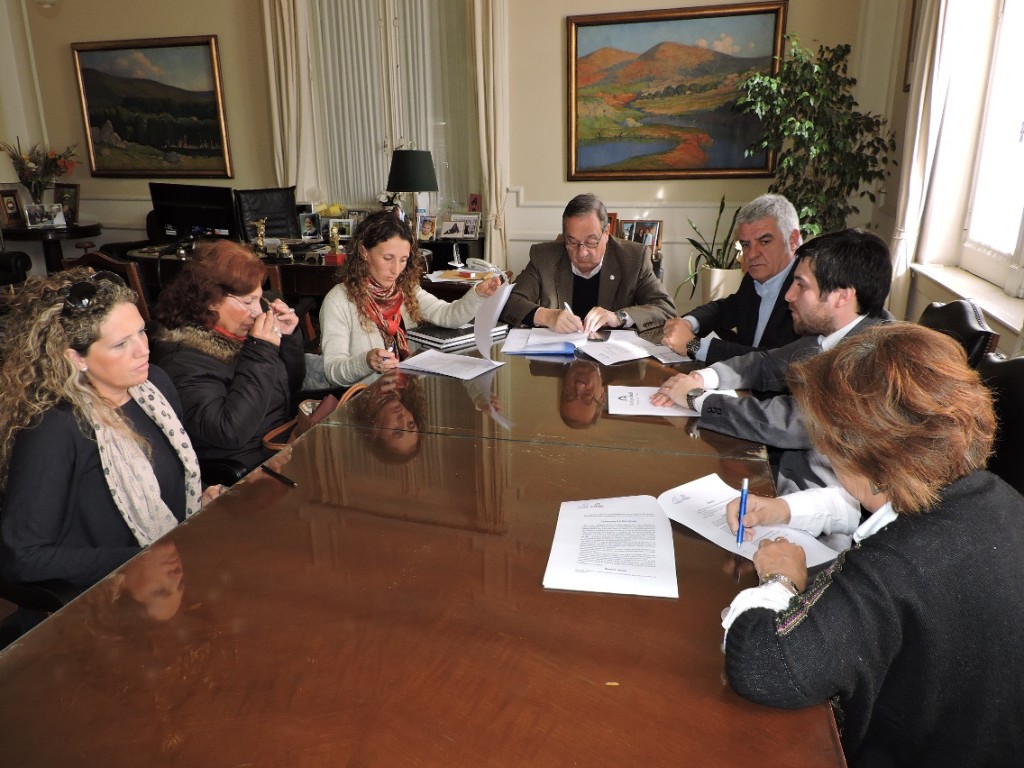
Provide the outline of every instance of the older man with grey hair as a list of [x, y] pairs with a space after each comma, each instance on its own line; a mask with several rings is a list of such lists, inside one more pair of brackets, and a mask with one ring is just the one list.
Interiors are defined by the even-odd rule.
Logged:
[[664, 326], [663, 342], [679, 354], [687, 354], [693, 359], [713, 364], [757, 349], [770, 349], [779, 347], [798, 339], [785, 297], [793, 278], [794, 255], [801, 242], [799, 219], [794, 206], [782, 195], [764, 194], [749, 203], [738, 212], [736, 235], [742, 249], [745, 274], [736, 293], [696, 308], [686, 316], [670, 319]]
[[653, 269], [642, 244], [614, 238], [608, 230], [608, 216], [604, 205], [594, 194], [583, 194], [571, 199], [562, 214], [562, 240], [532, 245], [527, 266], [517, 278], [501, 317], [511, 326], [547, 327], [565, 333], [604, 328], [634, 328], [640, 332], [660, 328], [675, 312], [675, 307]]

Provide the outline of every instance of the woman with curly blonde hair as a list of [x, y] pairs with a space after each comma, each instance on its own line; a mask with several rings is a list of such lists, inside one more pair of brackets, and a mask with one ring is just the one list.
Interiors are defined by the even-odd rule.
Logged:
[[143, 321], [135, 305], [135, 294], [114, 274], [81, 268], [27, 281], [12, 300], [4, 320], [5, 346], [0, 372], [0, 487], [3, 497], [0, 530], [4, 575], [18, 584], [56, 579], [78, 586], [90, 586], [201, 507], [201, 502], [218, 494], [217, 487], [202, 495], [196, 456], [182, 426], [179, 400], [167, 375], [148, 364], [149, 350]]
[[483, 281], [456, 302], [448, 303], [429, 294], [420, 287], [422, 269], [418, 245], [408, 225], [383, 209], [362, 220], [354, 232], [347, 257], [338, 272], [338, 284], [326, 295], [320, 314], [322, 351], [326, 378], [334, 385], [347, 386], [376, 373], [394, 369], [409, 353], [406, 330], [424, 321], [445, 327], [457, 327], [471, 320], [484, 298], [493, 295], [501, 280], [497, 277]]

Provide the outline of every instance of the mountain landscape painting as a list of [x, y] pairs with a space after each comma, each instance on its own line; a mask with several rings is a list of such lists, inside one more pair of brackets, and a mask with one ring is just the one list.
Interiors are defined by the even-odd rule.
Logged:
[[95, 176], [129, 176], [230, 177], [231, 173], [219, 67], [215, 36], [73, 44], [92, 171]]
[[741, 79], [752, 73], [774, 71], [785, 28], [785, 3], [761, 3], [751, 5], [574, 17], [569, 17], [570, 81], [569, 179], [624, 179], [770, 175], [772, 158], [762, 151], [747, 158], [746, 149], [760, 139], [762, 130], [757, 117], [740, 114], [735, 107]]

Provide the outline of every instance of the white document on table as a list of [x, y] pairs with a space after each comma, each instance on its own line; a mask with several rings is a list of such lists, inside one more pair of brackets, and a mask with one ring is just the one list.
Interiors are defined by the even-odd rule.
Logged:
[[588, 343], [582, 351], [589, 356], [603, 364], [608, 365], [644, 358], [650, 356], [648, 351], [642, 347], [629, 341], [608, 339], [608, 341]]
[[[505, 354], [540, 355], [574, 355], [577, 345], [573, 340], [582, 336], [582, 343], [586, 343], [586, 334], [557, 334], [547, 329], [510, 329], [501, 351]], [[534, 334], [539, 331], [547, 331], [549, 335], [538, 335], [534, 341]]]
[[446, 353], [439, 350], [429, 349], [408, 358], [399, 364], [399, 368], [403, 370], [418, 371], [441, 374], [462, 380], [471, 380], [505, 363], [463, 355]]
[[659, 406], [651, 403], [651, 397], [660, 390], [656, 387], [608, 385], [607, 411], [611, 415], [642, 415], [672, 417], [695, 417], [700, 415], [695, 410], [674, 403], [667, 406]]
[[514, 286], [510, 283], [503, 282], [493, 295], [486, 298], [477, 310], [474, 321], [474, 331], [476, 347], [485, 360], [491, 360], [491, 348], [493, 344], [493, 332], [499, 321], [499, 317]]
[[609, 334], [609, 341], [623, 342], [637, 346], [646, 351], [646, 353], [663, 363], [670, 364], [685, 362], [692, 362], [688, 355], [681, 355], [671, 350], [668, 346], [656, 344], [642, 338], [633, 330], [612, 330]]
[[562, 502], [543, 583], [545, 588], [678, 598], [678, 591], [671, 524], [657, 501], [648, 495], [604, 499]]
[[804, 549], [808, 568], [832, 562], [839, 553], [804, 531], [784, 525], [763, 525], [753, 528], [754, 539], [736, 545], [736, 535], [728, 527], [725, 510], [728, 502], [739, 496], [740, 492], [727, 484], [716, 474], [712, 474], [669, 490], [659, 496], [659, 502], [669, 518], [689, 528], [726, 550], [752, 560], [761, 540], [782, 536]]

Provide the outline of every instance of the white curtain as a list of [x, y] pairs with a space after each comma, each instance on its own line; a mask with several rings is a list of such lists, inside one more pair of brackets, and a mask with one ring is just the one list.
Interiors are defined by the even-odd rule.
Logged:
[[307, 0], [261, 0], [266, 40], [275, 177], [279, 186], [295, 186], [298, 199], [310, 199], [321, 186], [318, 157], [322, 154], [318, 135], [317, 102], [314, 97], [308, 52], [310, 43], [310, 16]]
[[509, 178], [508, 75], [508, 23], [507, 0], [473, 0], [472, 7], [475, 70], [478, 98], [478, 118], [482, 181], [483, 208], [487, 219], [482, 227], [486, 240], [486, 259], [502, 267], [507, 266], [508, 241], [504, 215]]
[[949, 86], [949, 73], [943, 65], [942, 51], [944, 44], [963, 45], [963, 41], [955, 37], [950, 42], [945, 39], [944, 20], [947, 0], [917, 0], [916, 27], [914, 31], [916, 43], [906, 126], [904, 132], [906, 144], [903, 160], [905, 166], [901, 180], [895, 231], [891, 247], [894, 258], [894, 280], [889, 298], [890, 310], [899, 320], [905, 318], [911, 285], [910, 264], [915, 261], [921, 225], [928, 207], [935, 159], [941, 133]]

